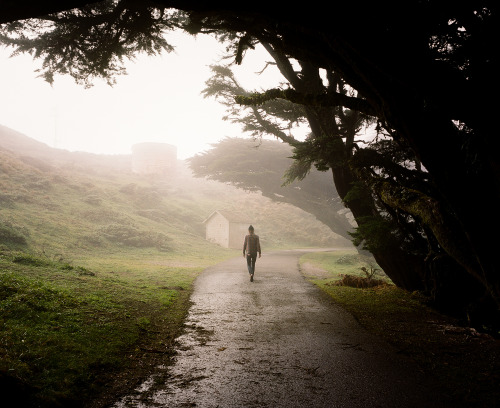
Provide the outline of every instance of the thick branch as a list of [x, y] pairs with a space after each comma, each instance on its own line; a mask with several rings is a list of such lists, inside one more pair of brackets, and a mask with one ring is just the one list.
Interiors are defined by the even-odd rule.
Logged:
[[293, 146], [296, 144], [297, 140], [292, 136], [287, 135], [286, 133], [280, 130], [264, 119], [256, 107], [252, 107], [255, 118], [257, 121], [267, 133], [274, 135], [277, 138]]
[[13, 21], [36, 17], [66, 10], [82, 7], [88, 4], [94, 3], [97, 1], [81, 0], [53, 0], [49, 1], [29, 0], [10, 0], [0, 2], [0, 23], [12, 22]]
[[301, 104], [306, 106], [325, 107], [343, 106], [350, 109], [360, 112], [370, 116], [376, 116], [376, 111], [366, 100], [337, 93], [325, 93], [317, 95], [313, 94], [303, 94], [291, 89], [285, 89], [285, 90], [274, 88], [261, 93], [254, 93], [248, 96], [240, 95], [235, 97], [236, 104], [251, 106], [252, 105], [260, 105], [268, 101], [275, 99], [284, 99], [294, 103]]
[[426, 225], [431, 229], [439, 244], [445, 251], [463, 266], [466, 270], [485, 284], [484, 278], [480, 272], [480, 266], [467, 249], [469, 245], [465, 235], [455, 219], [450, 216], [439, 201], [416, 190], [410, 189], [382, 180], [378, 180], [372, 183], [373, 190], [377, 193], [384, 203], [394, 208], [397, 208], [420, 219]]

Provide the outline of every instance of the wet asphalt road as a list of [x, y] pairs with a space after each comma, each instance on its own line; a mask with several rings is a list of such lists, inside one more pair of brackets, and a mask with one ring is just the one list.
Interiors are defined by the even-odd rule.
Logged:
[[187, 331], [178, 340], [178, 351], [173, 366], [157, 368], [168, 371], [168, 381], [158, 384], [154, 375], [137, 390], [117, 402], [113, 407], [202, 407], [206, 408], [253, 407], [384, 407], [451, 407], [432, 386], [432, 380], [421, 375], [415, 367], [383, 342], [367, 333], [349, 314], [329, 300], [327, 296], [303, 278], [298, 268], [298, 257], [305, 252], [297, 250], [270, 253], [257, 260], [254, 282], [250, 282], [244, 257], [230, 260], [208, 269], [197, 280], [192, 298], [193, 304], [186, 322]]

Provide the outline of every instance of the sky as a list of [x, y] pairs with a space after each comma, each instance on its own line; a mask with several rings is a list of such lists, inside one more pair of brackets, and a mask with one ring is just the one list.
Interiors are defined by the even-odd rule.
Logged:
[[[129, 75], [117, 77], [117, 84], [111, 87], [101, 80], [96, 80], [93, 87], [89, 89], [75, 83], [70, 76], [56, 76], [53, 86], [45, 82], [35, 71], [40, 65], [40, 61], [34, 61], [28, 54], [10, 58], [12, 49], [0, 48], [0, 124], [6, 126], [53, 147], [75, 151], [82, 151], [101, 154], [130, 154], [132, 144], [144, 142], [161, 142], [176, 145], [179, 159], [185, 159], [210, 148], [212, 144], [226, 137], [244, 136], [239, 126], [222, 120], [225, 108], [212, 98], [204, 99], [200, 93], [210, 75], [209, 66], [218, 62], [224, 47], [209, 36], [194, 37], [180, 32], [166, 35], [168, 40], [177, 48], [175, 52], [152, 57], [138, 55], [135, 61], [125, 63]], [[269, 68], [260, 76], [256, 75], [269, 59], [263, 48], [248, 52], [242, 65], [234, 71], [242, 86], [253, 90], [266, 89], [277, 85], [283, 79], [274, 67]]]

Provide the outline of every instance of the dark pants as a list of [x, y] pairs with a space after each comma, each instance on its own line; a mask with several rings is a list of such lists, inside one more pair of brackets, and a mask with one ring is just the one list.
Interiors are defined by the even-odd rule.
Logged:
[[255, 268], [255, 263], [257, 258], [257, 254], [247, 254], [247, 265], [249, 273], [250, 274], [254, 274]]

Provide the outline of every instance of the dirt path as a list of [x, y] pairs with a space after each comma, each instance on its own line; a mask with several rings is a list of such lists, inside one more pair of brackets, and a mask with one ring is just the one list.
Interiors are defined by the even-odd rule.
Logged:
[[410, 363], [392, 351], [388, 345], [370, 335], [345, 311], [331, 302], [326, 296], [301, 276], [297, 263], [302, 251], [282, 251], [265, 255], [257, 261], [254, 283], [249, 281], [243, 257], [227, 261], [205, 271], [197, 280], [192, 298], [193, 304], [186, 322], [187, 331], [179, 339], [178, 353], [172, 367], [158, 367], [159, 373], [166, 370], [167, 380], [157, 381], [165, 376], [153, 375], [139, 389], [117, 402], [113, 407], [221, 407], [384, 407], [445, 407], [453, 405], [439, 399], [441, 394], [432, 388], [432, 380], [422, 377]]

